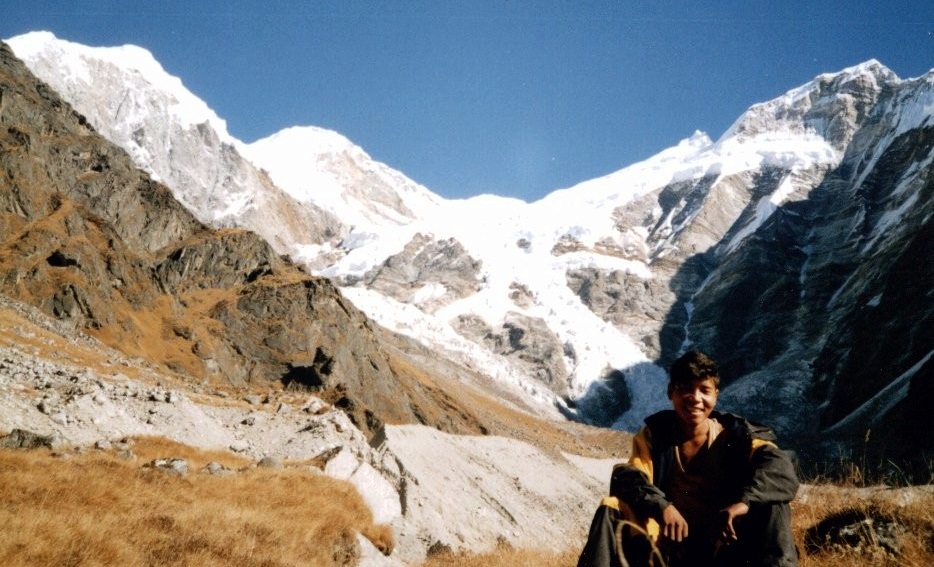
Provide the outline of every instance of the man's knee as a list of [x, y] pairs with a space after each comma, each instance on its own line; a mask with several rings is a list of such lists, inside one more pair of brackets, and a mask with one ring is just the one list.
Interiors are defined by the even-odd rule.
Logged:
[[645, 522], [640, 519], [629, 506], [614, 497], [605, 497], [594, 515], [586, 544], [579, 558], [578, 567], [633, 567], [649, 565], [661, 565], [661, 555], [655, 544], [655, 539], [645, 530]]
[[797, 565], [797, 552], [791, 528], [791, 517], [790, 508], [787, 503], [773, 503], [771, 504], [752, 504], [748, 513], [737, 524], [739, 543], [744, 552], [752, 561], [749, 565], [792, 567]]
[[616, 555], [615, 532], [615, 524], [620, 515], [618, 502], [610, 502], [617, 499], [613, 498], [604, 498], [595, 513], [589, 531], [587, 540], [578, 561], [578, 567], [621, 567], [621, 562]]

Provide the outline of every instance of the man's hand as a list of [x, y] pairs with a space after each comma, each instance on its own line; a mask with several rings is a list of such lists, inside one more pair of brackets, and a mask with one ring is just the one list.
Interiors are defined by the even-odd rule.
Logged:
[[734, 520], [748, 513], [750, 508], [746, 503], [738, 502], [720, 511], [721, 517], [723, 523], [721, 527], [721, 539], [727, 543], [738, 539], [734, 525]]
[[664, 536], [671, 540], [679, 542], [688, 537], [688, 524], [685, 519], [673, 504], [669, 504], [663, 511], [662, 516], [662, 520], [663, 528], [662, 532]]

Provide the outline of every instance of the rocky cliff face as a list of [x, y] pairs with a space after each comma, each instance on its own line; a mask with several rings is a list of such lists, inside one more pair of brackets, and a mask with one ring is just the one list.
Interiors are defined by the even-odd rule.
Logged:
[[452, 302], [474, 294], [481, 287], [480, 262], [472, 258], [460, 243], [452, 239], [436, 241], [425, 235], [416, 234], [400, 252], [389, 257], [379, 266], [372, 268], [360, 278], [342, 278], [338, 280], [347, 285], [362, 284], [387, 296], [404, 303], [410, 303], [429, 313]]
[[[933, 447], [929, 438], [908, 442], [907, 427], [930, 428], [930, 416], [924, 424], [921, 407], [931, 402], [922, 392], [932, 378], [931, 355], [934, 344], [923, 329], [930, 328], [934, 305], [931, 301], [934, 264], [922, 251], [931, 241], [934, 146], [934, 119], [929, 106], [934, 97], [934, 76], [896, 83], [889, 71], [872, 62], [848, 81], [818, 79], [818, 88], [808, 96], [813, 101], [812, 119], [828, 126], [827, 138], [843, 152], [840, 163], [823, 174], [808, 193], [779, 207], [760, 228], [738, 246], [730, 246], [729, 236], [701, 262], [707, 265], [704, 287], [682, 300], [693, 305], [691, 320], [677, 336], [708, 347], [722, 362], [727, 376], [744, 378], [735, 400], [753, 408], [764, 417], [783, 416], [787, 428], [806, 440], [821, 436], [822, 448], [868, 438], [870, 459], [914, 462], [920, 472]], [[804, 406], [789, 402], [781, 391], [798, 381]], [[903, 416], [902, 426], [889, 430], [897, 416]]]
[[648, 233], [649, 263], [657, 279], [645, 281], [624, 273], [587, 270], [569, 274], [569, 282], [595, 312], [636, 332], [661, 364], [668, 364], [687, 344], [704, 349], [720, 361], [726, 378], [722, 403], [777, 425], [807, 459], [856, 446], [876, 462], [913, 462], [921, 475], [933, 448], [930, 439], [910, 435], [910, 430], [929, 430], [932, 423], [921, 408], [930, 404], [932, 340], [925, 330], [931, 326], [933, 263], [922, 252], [931, 242], [934, 133], [934, 75], [904, 82], [874, 61], [844, 73], [824, 76], [774, 101], [751, 108], [718, 143], [749, 143], [784, 131], [818, 133], [841, 157], [808, 165], [774, 162], [762, 168], [667, 185], [618, 211], [623, 230], [638, 226]]

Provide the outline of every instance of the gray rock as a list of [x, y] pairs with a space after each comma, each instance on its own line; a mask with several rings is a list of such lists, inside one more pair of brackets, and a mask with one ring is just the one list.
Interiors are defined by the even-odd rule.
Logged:
[[469, 316], [461, 316], [451, 323], [460, 334], [488, 347], [492, 351], [505, 357], [520, 367], [530, 376], [547, 387], [560, 396], [567, 393], [567, 380], [568, 374], [564, 361], [564, 346], [543, 319], [534, 318], [515, 312], [508, 312], [500, 329], [491, 329], [481, 317]]
[[453, 239], [436, 240], [427, 235], [417, 234], [401, 252], [386, 259], [382, 265], [369, 271], [363, 277], [364, 284], [404, 303], [411, 303], [430, 313], [451, 302], [474, 294], [480, 286], [479, 271], [482, 263], [471, 257], [460, 243]]
[[187, 475], [189, 466], [187, 461], [184, 459], [172, 457], [174, 458], [161, 458], [155, 459], [143, 466], [146, 468], [156, 470], [172, 475], [181, 476], [183, 477]]
[[20, 429], [15, 429], [8, 434], [0, 437], [0, 447], [18, 449], [53, 448], [58, 445], [57, 438], [53, 435], [43, 435]]
[[261, 468], [280, 469], [284, 467], [280, 459], [270, 456], [265, 456], [257, 462], [257, 466]]
[[327, 406], [323, 401], [315, 397], [311, 397], [306, 403], [302, 409], [304, 412], [312, 414], [318, 414], [325, 410]]
[[229, 476], [235, 474], [235, 471], [215, 461], [211, 461], [205, 466], [204, 471], [211, 475], [220, 476]]
[[862, 555], [870, 555], [881, 552], [883, 555], [898, 556], [901, 550], [900, 536], [911, 532], [908, 526], [903, 524], [893, 515], [884, 513], [877, 509], [870, 508], [866, 510], [855, 509], [847, 510], [832, 514], [807, 530], [805, 534], [805, 547], [810, 554], [822, 551], [835, 552], [855, 552]]

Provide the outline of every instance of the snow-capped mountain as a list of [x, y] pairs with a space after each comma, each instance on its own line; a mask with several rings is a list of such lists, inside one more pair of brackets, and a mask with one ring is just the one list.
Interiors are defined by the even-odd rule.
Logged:
[[283, 253], [294, 253], [297, 246], [322, 244], [341, 235], [345, 230], [338, 219], [310, 203], [297, 201], [272, 183], [267, 175], [241, 156], [236, 147], [238, 142], [227, 133], [226, 123], [202, 101], [185, 88], [181, 80], [168, 74], [147, 50], [134, 46], [93, 48], [61, 40], [47, 32], [36, 32], [20, 36], [10, 41], [18, 57], [33, 64], [33, 71], [76, 107], [100, 133], [126, 150], [140, 168], [171, 188], [175, 197], [202, 221], [219, 227], [241, 226], [256, 231]]
[[419, 218], [430, 216], [441, 201], [439, 197], [391, 168], [372, 159], [359, 147], [343, 136], [333, 131], [314, 127], [292, 127], [250, 144], [237, 143], [241, 152], [254, 163], [269, 171], [274, 182], [297, 200], [314, 203], [331, 212], [353, 227], [406, 225]]
[[[875, 60], [823, 76], [746, 111], [716, 142], [700, 132], [645, 161], [553, 193], [534, 203], [492, 196], [447, 201], [371, 157], [340, 134], [316, 128], [291, 128], [249, 145], [230, 137], [223, 122], [140, 48], [87, 48], [38, 32], [8, 40], [15, 52], [108, 138], [127, 149], [141, 167], [162, 178], [200, 219], [221, 226], [238, 225], [257, 230], [278, 248], [341, 285], [345, 295], [376, 321], [548, 404], [593, 422], [634, 429], [643, 416], [665, 405], [663, 367], [688, 345], [704, 349], [724, 364], [723, 405], [773, 423], [802, 450], [821, 432], [849, 443], [871, 427], [885, 430], [879, 444], [891, 443], [905, 425], [895, 414], [921, 420], [920, 401], [931, 400], [931, 291], [934, 281], [929, 257], [934, 119], [934, 73], [904, 81]], [[325, 231], [311, 231], [309, 218], [324, 219]]]

